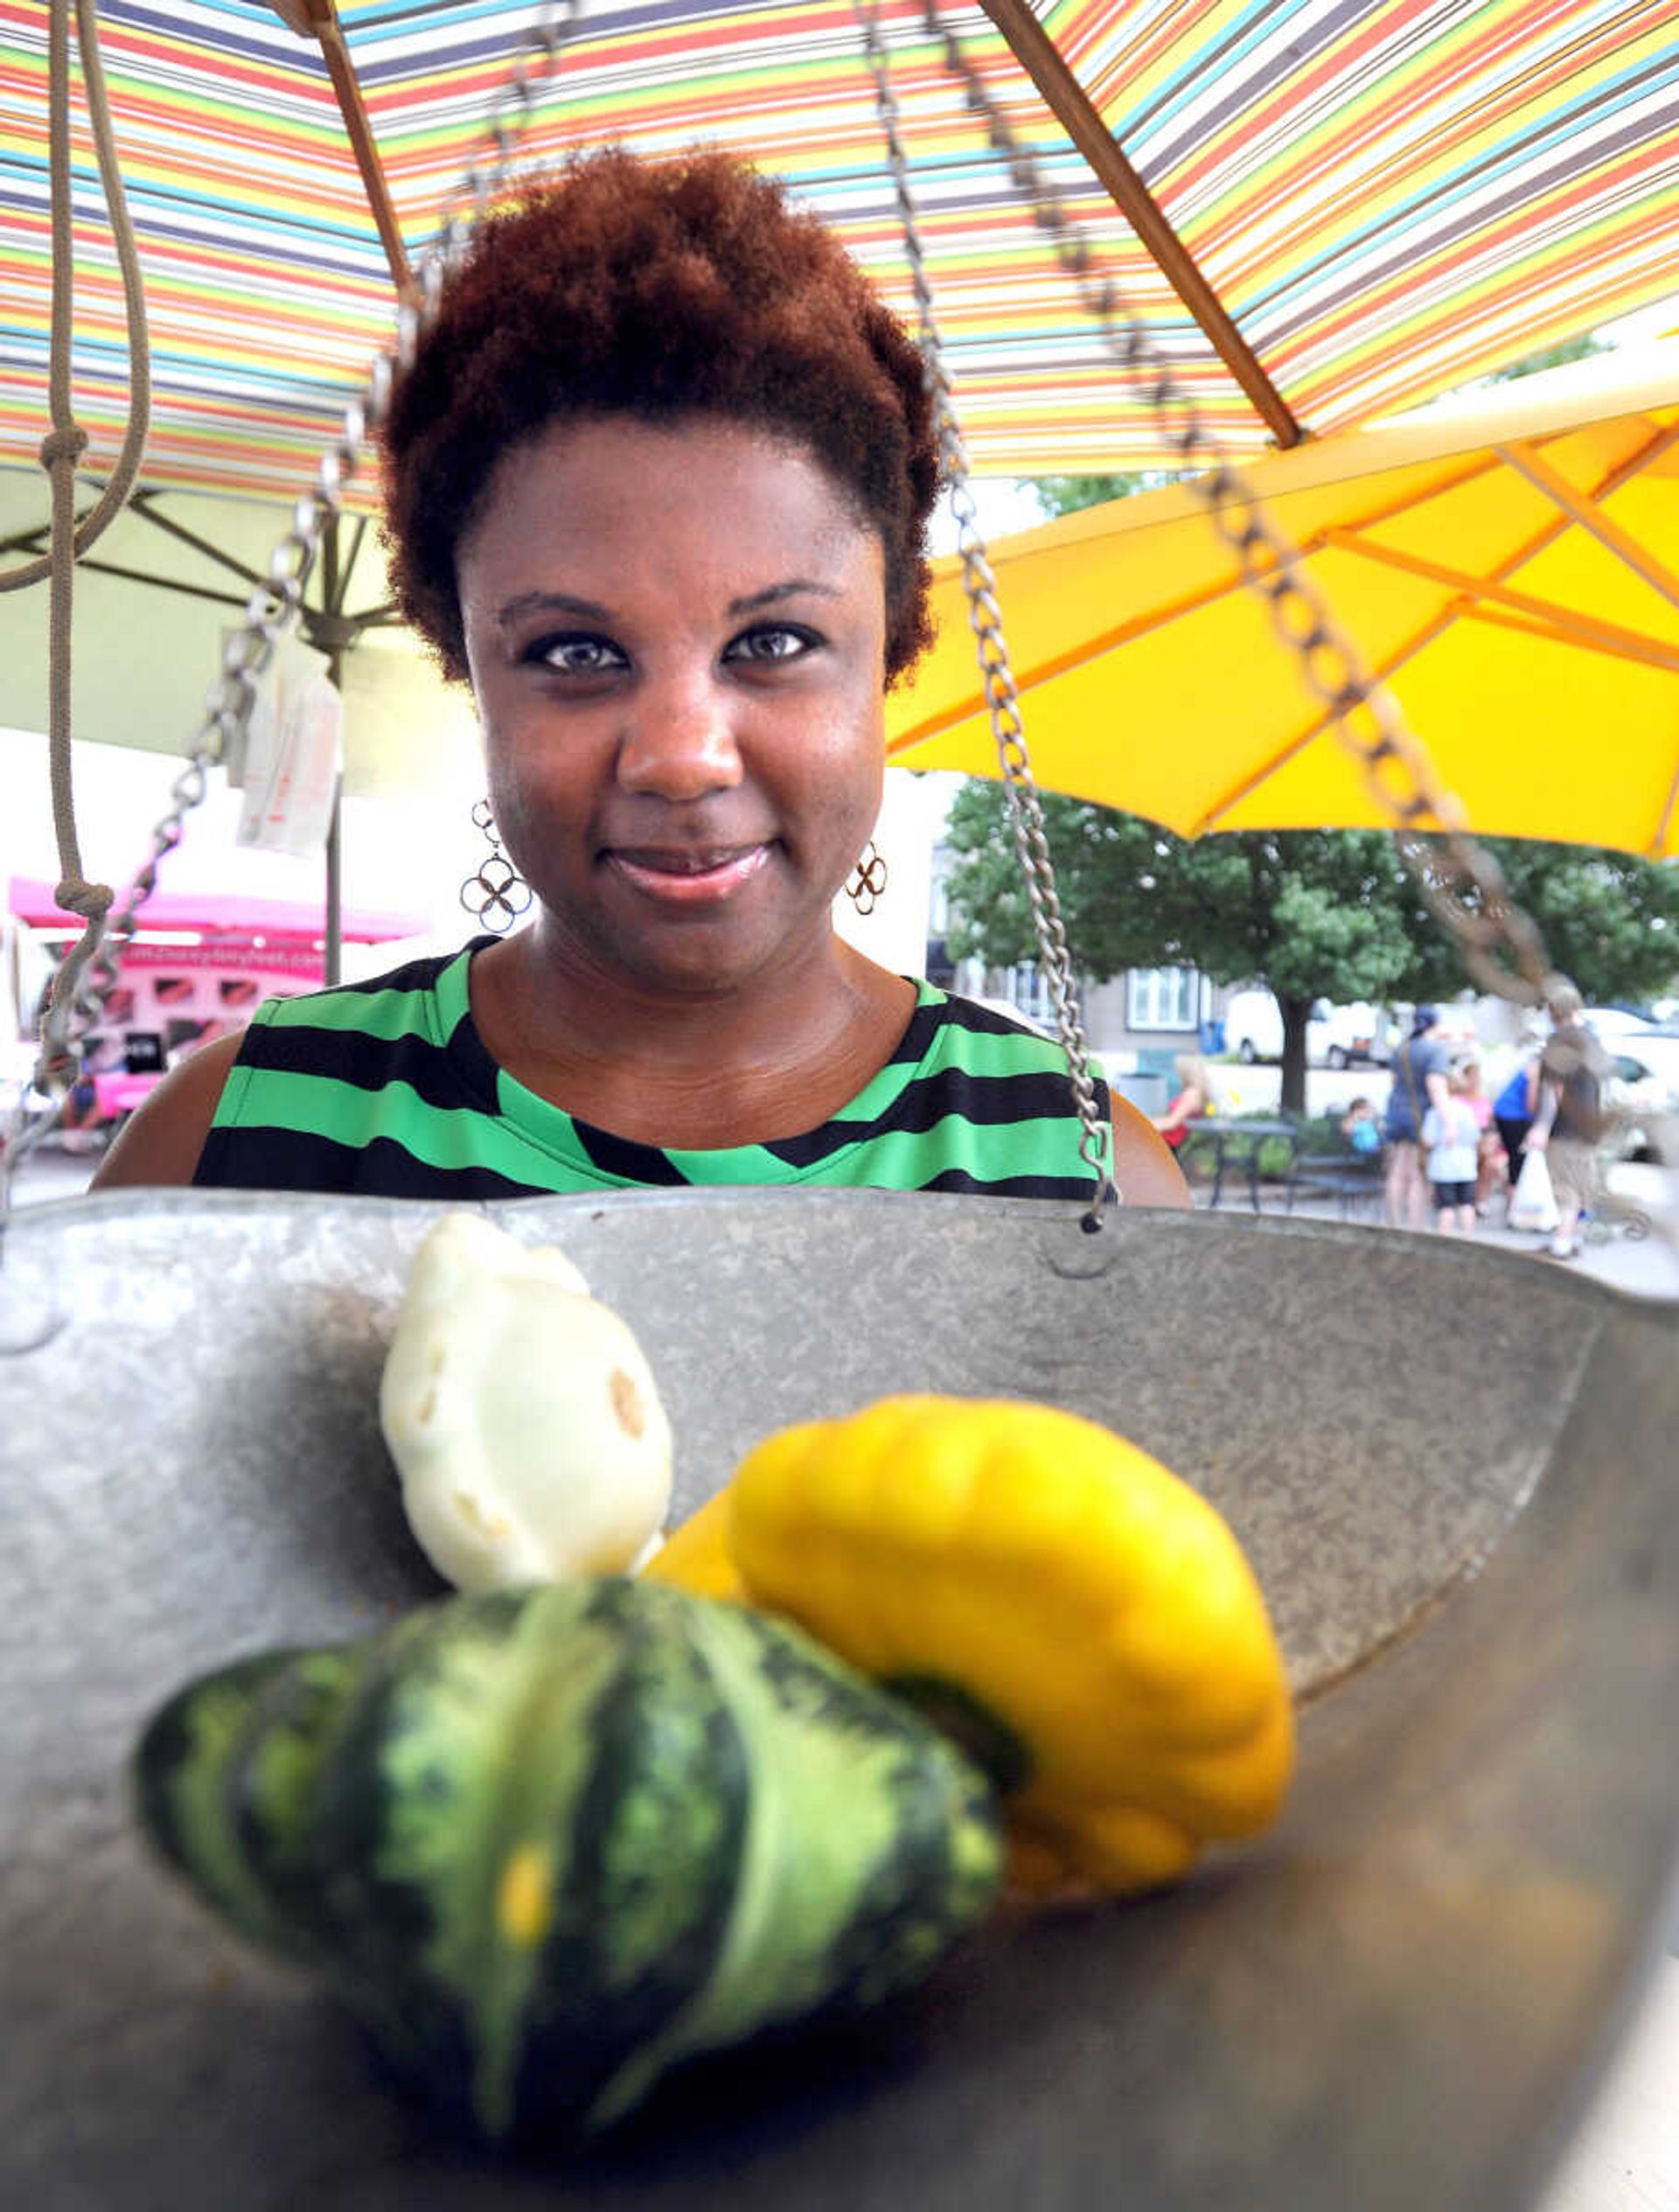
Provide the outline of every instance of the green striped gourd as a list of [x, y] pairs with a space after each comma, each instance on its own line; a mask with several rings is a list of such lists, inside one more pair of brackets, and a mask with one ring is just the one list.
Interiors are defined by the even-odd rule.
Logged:
[[991, 1791], [954, 1744], [786, 1623], [666, 1587], [615, 1578], [453, 1599], [356, 1644], [250, 1658], [187, 1686], [154, 1717], [136, 1754], [138, 1809], [151, 1842], [205, 1900], [252, 1939], [312, 1966], [367, 2021], [398, 2067], [481, 2133], [496, 2139], [562, 2117], [594, 2128], [622, 2117], [673, 2063], [783, 2024], [867, 2007], [919, 1980], [993, 1900], [1002, 1853]]

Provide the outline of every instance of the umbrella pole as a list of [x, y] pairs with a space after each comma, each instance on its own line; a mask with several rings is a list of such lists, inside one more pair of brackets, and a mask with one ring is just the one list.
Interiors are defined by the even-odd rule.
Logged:
[[1286, 402], [1140, 176], [1125, 157], [1094, 104], [1025, 0], [979, 0], [983, 9], [1100, 183], [1132, 227], [1135, 234], [1283, 449], [1299, 445], [1305, 434]]
[[[327, 987], [335, 987], [342, 981], [342, 813], [343, 777], [341, 765], [335, 777], [332, 803], [324, 842], [324, 980]], [[351, 563], [340, 563], [339, 533], [343, 517], [334, 513], [321, 539], [321, 593], [326, 622], [321, 625], [324, 631], [335, 626], [342, 614]], [[327, 645], [327, 676], [336, 690], [342, 691], [343, 646], [335, 635]]]
[[342, 980], [342, 912], [341, 820], [342, 776], [335, 780], [332, 806], [325, 839], [325, 922], [324, 959], [324, 981], [328, 987], [336, 987]]

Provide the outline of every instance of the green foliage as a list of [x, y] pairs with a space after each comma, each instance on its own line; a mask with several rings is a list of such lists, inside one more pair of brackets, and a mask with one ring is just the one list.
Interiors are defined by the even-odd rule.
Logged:
[[1527, 841], [1487, 840], [1504, 870], [1515, 903], [1539, 924], [1553, 966], [1574, 980], [1590, 1003], [1645, 1000], [1664, 994], [1679, 978], [1679, 864], [1653, 863], [1620, 851]]
[[1047, 517], [1055, 518], [1153, 489], [1175, 480], [1173, 472], [1155, 471], [1134, 471], [1078, 476], [1049, 476], [1031, 478], [1032, 487]]
[[1593, 335], [1589, 333], [1535, 351], [1485, 379], [1490, 384], [1505, 383], [1613, 350]]
[[[1097, 981], [1134, 966], [1192, 965], [1220, 984], [1263, 980], [1284, 1001], [1419, 998], [1453, 994], [1468, 985], [1454, 945], [1427, 908], [1387, 834], [1375, 831], [1250, 832], [1185, 841], [1139, 817], [1046, 793], [1045, 825], [1076, 966]], [[1599, 848], [1489, 839], [1518, 904], [1540, 925], [1552, 962], [1594, 1001], [1654, 996], [1679, 975], [1679, 868]], [[1000, 785], [972, 781], [955, 795], [946, 834], [959, 859], [950, 880], [952, 953], [1001, 966], [1035, 957], [1035, 945]]]
[[[1134, 966], [1191, 965], [1221, 984], [1264, 980], [1283, 1002], [1423, 995], [1454, 988], [1458, 972], [1387, 835], [1375, 832], [1245, 833], [1187, 841], [1138, 817], [1051, 794], [1043, 802], [1049, 840], [1076, 966], [1097, 981]], [[1000, 785], [974, 782], [956, 794], [946, 835], [960, 859], [950, 880], [952, 953], [1004, 966], [1036, 954]]]
[[[1193, 966], [1218, 984], [1265, 983], [1276, 994], [1285, 1018], [1284, 1104], [1304, 1104], [1304, 1019], [1313, 999], [1412, 1001], [1454, 995], [1470, 984], [1453, 941], [1431, 913], [1387, 833], [1370, 831], [1244, 832], [1188, 841], [1138, 817], [1048, 793], [1042, 807], [1075, 966], [1097, 982], [1132, 967]], [[1518, 904], [1539, 924], [1554, 966], [1572, 978], [1590, 1001], [1653, 997], [1679, 976], [1679, 869], [1593, 848], [1491, 840]], [[951, 953], [1003, 967], [1037, 955], [1001, 785], [972, 781], [956, 794], [946, 835], [959, 858], [949, 881]]]

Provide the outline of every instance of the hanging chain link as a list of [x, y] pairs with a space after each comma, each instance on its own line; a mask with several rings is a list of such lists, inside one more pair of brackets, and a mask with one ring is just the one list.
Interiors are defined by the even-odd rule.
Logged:
[[1097, 1100], [1040, 798], [1031, 766], [993, 573], [970, 487], [971, 469], [948, 376], [901, 134], [899, 114], [874, 0], [856, 0], [916, 300], [925, 384], [932, 405], [940, 461], [958, 529], [965, 590], [987, 707], [1041, 962], [1047, 979], [1081, 1127], [1078, 1150], [1095, 1182], [1083, 1226], [1099, 1230], [1105, 1202], [1120, 1197], [1111, 1170], [1111, 1127]]
[[1022, 194], [1115, 360], [1152, 407], [1162, 442], [1192, 476], [1188, 488], [1206, 504], [1216, 532], [1237, 556], [1244, 583], [1265, 603], [1277, 636], [1296, 656], [1307, 687], [1323, 705], [1338, 737], [1359, 764], [1368, 787], [1396, 827], [1396, 842], [1427, 904], [1453, 937], [1468, 973], [1489, 992], [1525, 1006], [1543, 1004], [1550, 966], [1538, 928], [1515, 904], [1496, 858], [1467, 834], [1463, 806], [1438, 781], [1425, 748], [1405, 726], [1395, 700], [1364, 667], [1358, 649], [1340, 626], [1294, 547], [1262, 509], [1258, 496], [1229, 457], [1149, 332], [1104, 273], [1030, 151], [1021, 143], [958, 38], [942, 20], [936, 0], [923, 0], [923, 22]]
[[241, 626], [226, 641], [219, 676], [206, 695], [204, 716], [171, 792], [171, 806], [152, 830], [150, 850], [129, 884], [89, 967], [70, 990], [52, 989], [41, 1026], [41, 1050], [32, 1080], [50, 1105], [32, 1111], [26, 1092], [12, 1108], [10, 1128], [0, 1134], [0, 1222], [9, 1208], [12, 1177], [24, 1158], [55, 1127], [79, 1067], [81, 1044], [101, 1022], [142, 908], [155, 889], [159, 863], [181, 841], [186, 817], [207, 794], [209, 769], [242, 745], [255, 697], [254, 679], [268, 667], [279, 639], [296, 628], [306, 588], [328, 524], [335, 519], [370, 437], [386, 417], [395, 373], [410, 366], [419, 337], [436, 317], [445, 276], [501, 189], [534, 108], [540, 87], [581, 18], [583, 0], [561, 0], [541, 10], [493, 105], [484, 134], [491, 158], [474, 164], [449, 197], [438, 232], [419, 270], [418, 297], [399, 303], [394, 343], [374, 359], [362, 392], [346, 406], [339, 435], [321, 455], [313, 487], [295, 502], [289, 526], [271, 554], [266, 579], [251, 592]]

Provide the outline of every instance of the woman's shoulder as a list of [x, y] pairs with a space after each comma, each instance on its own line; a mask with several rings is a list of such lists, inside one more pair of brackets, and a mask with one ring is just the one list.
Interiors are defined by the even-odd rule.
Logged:
[[350, 1021], [363, 1011], [373, 1019], [373, 1002], [394, 998], [428, 999], [446, 990], [458, 979], [463, 1000], [466, 967], [477, 946], [477, 941], [461, 948], [421, 955], [373, 974], [314, 989], [270, 998], [259, 1008], [255, 1019], [268, 1025], [305, 1026], [335, 1015]]
[[1000, 1041], [1002, 1050], [1017, 1053], [1023, 1063], [1064, 1064], [1064, 1048], [1059, 1037], [1022, 1014], [997, 1001], [965, 996], [923, 980], [917, 983], [919, 1009], [930, 1017], [932, 1025], [952, 1039], [971, 1036]]
[[475, 945], [451, 951], [421, 956], [368, 977], [317, 990], [270, 998], [257, 1009], [250, 1024], [199, 1048], [178, 1064], [141, 1106], [114, 1141], [92, 1183], [94, 1190], [140, 1184], [183, 1185], [191, 1183], [226, 1086], [247, 1046], [269, 1030], [366, 1032], [388, 1041], [397, 1034], [433, 1031], [431, 1008], [456, 970], [462, 1007], [465, 1002], [464, 970]]
[[[1067, 1078], [1066, 1050], [1060, 1038], [1040, 1029], [1014, 1012], [923, 983], [921, 1005], [938, 1020], [944, 1057], [1006, 1064], [1009, 1071], [1034, 1077], [1044, 1074]], [[1188, 1186], [1177, 1159], [1146, 1115], [1108, 1085], [1097, 1064], [1092, 1071], [1107, 1096], [1113, 1147], [1112, 1165], [1115, 1182], [1129, 1201], [1140, 1205], [1184, 1207], [1190, 1204]], [[1076, 1113], [1069, 1085], [1066, 1107], [1069, 1116]]]

